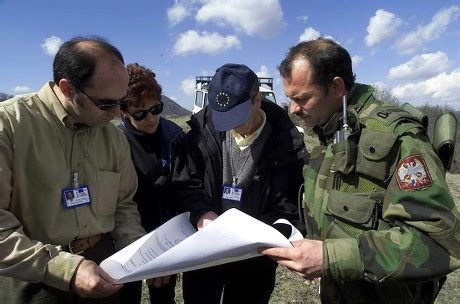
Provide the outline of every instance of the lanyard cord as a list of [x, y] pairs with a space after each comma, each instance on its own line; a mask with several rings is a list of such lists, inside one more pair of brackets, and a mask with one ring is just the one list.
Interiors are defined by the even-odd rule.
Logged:
[[231, 166], [233, 180], [232, 181], [232, 187], [236, 187], [239, 181], [240, 175], [244, 169], [245, 166], [248, 160], [251, 155], [251, 150], [249, 147], [241, 151], [241, 154], [246, 153], [246, 155], [241, 165], [237, 167], [235, 163], [235, 160], [233, 156], [235, 155], [235, 148], [239, 148], [238, 146], [234, 148], [234, 140], [231, 134], [229, 134], [229, 157], [230, 166]]
[[65, 146], [63, 142], [63, 136], [60, 135], [59, 129], [55, 121], [54, 122], [54, 117], [51, 117], [52, 123], [56, 132], [60, 146], [66, 161], [66, 165], [70, 172], [70, 181], [74, 189], [78, 189], [79, 185], [78, 179], [80, 174], [84, 173], [84, 166], [87, 159], [89, 155], [90, 149], [90, 144], [92, 132], [94, 130], [90, 129], [89, 132], [88, 146], [83, 158], [78, 168], [75, 170], [72, 169], [72, 162], [74, 146], [76, 131], [73, 135], [70, 156], [69, 158], [65, 150]]

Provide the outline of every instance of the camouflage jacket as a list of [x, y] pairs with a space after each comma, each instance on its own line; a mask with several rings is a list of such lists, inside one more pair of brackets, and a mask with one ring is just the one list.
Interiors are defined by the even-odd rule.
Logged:
[[460, 266], [460, 226], [458, 222], [458, 212], [445, 180], [445, 171], [434, 151], [423, 127], [417, 119], [398, 107], [383, 104], [375, 100], [370, 86], [356, 84], [349, 96], [349, 121], [352, 133], [346, 142], [333, 143], [334, 134], [340, 127], [341, 114], [337, 114], [326, 124], [316, 129], [322, 144], [312, 150], [309, 163], [304, 167], [305, 189], [303, 204], [305, 221], [309, 238], [324, 240], [324, 265], [321, 286], [321, 297], [324, 302], [347, 303], [419, 303], [432, 302], [438, 290], [438, 280]]

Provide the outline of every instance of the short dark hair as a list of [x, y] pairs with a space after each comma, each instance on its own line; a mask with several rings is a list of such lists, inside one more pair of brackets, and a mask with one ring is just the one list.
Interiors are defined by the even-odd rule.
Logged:
[[333, 40], [320, 37], [315, 40], [302, 42], [290, 48], [285, 58], [278, 67], [279, 72], [283, 78], [291, 79], [293, 63], [297, 60], [308, 60], [312, 70], [312, 79], [313, 83], [318, 84], [327, 92], [330, 85], [334, 77], [341, 77], [345, 84], [346, 89], [350, 90], [354, 83], [356, 77], [352, 70], [352, 62], [349, 53], [341, 46]]
[[98, 36], [89, 36], [87, 37], [77, 36], [62, 44], [57, 53], [54, 59], [53, 66], [53, 74], [54, 82], [57, 83], [64, 78], [69, 80], [76, 87], [83, 89], [94, 73], [96, 66], [97, 60], [102, 58], [110, 60], [116, 58], [124, 65], [124, 60], [122, 55], [118, 49], [103, 38]]
[[126, 111], [129, 105], [130, 106], [136, 107], [140, 106], [140, 98], [145, 95], [150, 96], [156, 100], [161, 101], [162, 88], [157, 82], [155, 73], [150, 69], [146, 67], [142, 66], [137, 63], [127, 64], [127, 69], [129, 76], [128, 97], [129, 95], [128, 103], [121, 105], [121, 109]]

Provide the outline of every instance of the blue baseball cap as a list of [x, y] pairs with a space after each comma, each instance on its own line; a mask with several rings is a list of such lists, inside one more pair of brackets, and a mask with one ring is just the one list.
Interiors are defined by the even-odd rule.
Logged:
[[218, 131], [226, 131], [240, 126], [246, 122], [250, 117], [252, 106], [252, 98], [251, 94], [255, 85], [259, 86], [257, 75], [249, 68], [245, 65], [237, 64], [225, 64], [217, 70], [210, 83], [208, 89], [208, 97], [209, 105], [212, 110], [212, 115], [214, 127]]

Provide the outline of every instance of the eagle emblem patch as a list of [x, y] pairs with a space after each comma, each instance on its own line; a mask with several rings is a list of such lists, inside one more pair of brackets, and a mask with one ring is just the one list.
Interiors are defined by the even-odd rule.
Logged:
[[399, 186], [401, 190], [405, 191], [409, 191], [423, 189], [431, 186], [432, 180], [428, 170], [424, 161], [421, 155], [413, 155], [405, 158], [401, 160], [397, 167], [397, 181]]

